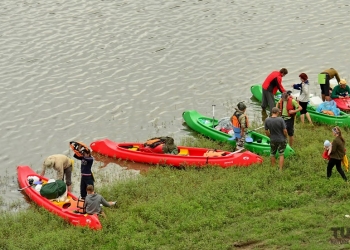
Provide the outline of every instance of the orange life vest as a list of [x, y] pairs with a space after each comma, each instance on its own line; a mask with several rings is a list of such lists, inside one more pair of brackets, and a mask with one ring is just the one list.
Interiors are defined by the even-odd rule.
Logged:
[[[286, 106], [287, 110], [288, 116], [292, 117], [296, 115], [297, 114], [291, 114], [290, 115], [289, 110], [293, 110], [295, 109], [293, 105], [293, 99], [292, 97], [288, 97], [287, 104], [287, 108]], [[281, 99], [280, 98], [279, 105], [279, 110], [280, 108], [282, 115], [283, 113], [283, 105], [284, 101]]]
[[247, 129], [249, 126], [248, 117], [245, 115], [247, 114], [242, 113], [244, 114], [240, 114], [236, 115], [236, 111], [231, 118], [231, 122], [233, 126], [233, 127], [237, 128], [241, 128], [241, 125], [239, 121], [239, 117], [242, 115], [244, 115], [246, 119], [246, 125]]

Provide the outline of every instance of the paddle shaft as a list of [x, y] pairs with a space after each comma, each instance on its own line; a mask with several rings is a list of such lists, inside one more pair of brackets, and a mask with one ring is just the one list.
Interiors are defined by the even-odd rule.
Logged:
[[251, 131], [249, 132], [254, 131], [265, 127], [263, 126], [256, 128], [252, 130], [248, 130]]
[[23, 188], [18, 189], [18, 191], [21, 191], [28, 188], [32, 186], [33, 185], [28, 185], [30, 186], [27, 186]]
[[213, 113], [212, 127], [214, 128], [214, 122], [215, 116], [214, 114], [215, 110], [215, 106], [217, 105], [212, 105]]

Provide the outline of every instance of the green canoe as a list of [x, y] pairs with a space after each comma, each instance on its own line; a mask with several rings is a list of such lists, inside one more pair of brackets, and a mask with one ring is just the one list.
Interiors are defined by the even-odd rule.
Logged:
[[[219, 131], [214, 128], [218, 124], [218, 120], [208, 117], [202, 115], [194, 110], [186, 110], [182, 115], [184, 120], [188, 126], [195, 131], [214, 140], [219, 141], [225, 142], [229, 143], [235, 147], [237, 142], [234, 140], [227, 140], [231, 138], [231, 135]], [[244, 148], [250, 151], [260, 155], [270, 155], [270, 139], [265, 135], [263, 135], [255, 131], [248, 131], [247, 136], [248, 137], [252, 138], [252, 142], [245, 142]], [[294, 151], [288, 144], [284, 156], [287, 157], [295, 153]]]
[[[319, 124], [335, 125], [343, 127], [350, 127], [350, 115], [342, 111], [340, 112], [340, 116], [332, 116], [325, 114], [317, 112], [315, 107], [308, 104], [307, 108], [307, 112], [309, 113], [312, 120], [314, 122], [321, 123]], [[262, 102], [262, 87], [260, 84], [256, 85], [251, 86], [251, 92], [256, 99], [260, 102]], [[279, 99], [278, 94], [276, 94], [276, 99], [275, 97], [276, 103]]]

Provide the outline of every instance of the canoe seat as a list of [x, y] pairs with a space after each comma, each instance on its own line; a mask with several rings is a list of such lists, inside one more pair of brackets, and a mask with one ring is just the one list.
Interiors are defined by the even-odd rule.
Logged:
[[129, 148], [129, 150], [136, 151], [140, 150], [139, 149], [139, 146], [135, 145], [131, 148]]
[[84, 214], [86, 213], [85, 206], [85, 199], [83, 199], [80, 197], [79, 196], [77, 203], [77, 207], [78, 209], [73, 212]]
[[187, 156], [189, 155], [189, 153], [188, 149], [181, 148], [179, 153], [178, 154], [178, 155]]

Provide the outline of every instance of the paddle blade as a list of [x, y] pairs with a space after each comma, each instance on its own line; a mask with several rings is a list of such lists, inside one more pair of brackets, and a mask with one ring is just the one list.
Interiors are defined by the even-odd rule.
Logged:
[[253, 142], [253, 139], [251, 137], [247, 137], [246, 139], [245, 137], [245, 141], [249, 143]]

